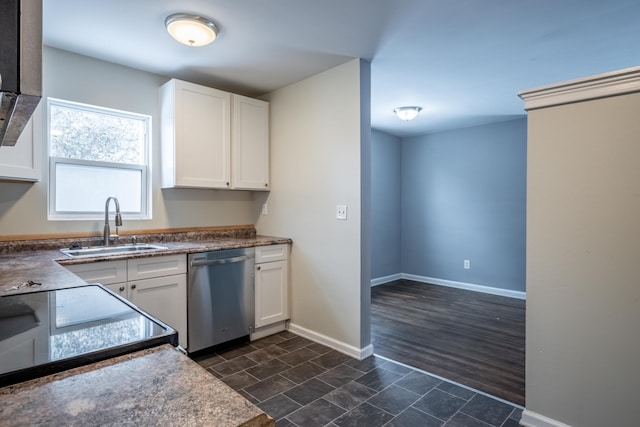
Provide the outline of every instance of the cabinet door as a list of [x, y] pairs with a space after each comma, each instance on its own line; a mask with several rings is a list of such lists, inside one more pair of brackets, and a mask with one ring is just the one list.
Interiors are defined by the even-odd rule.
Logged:
[[42, 101], [25, 127], [15, 146], [4, 146], [0, 147], [0, 179], [27, 181], [40, 181], [42, 170], [41, 161], [41, 149], [44, 144], [44, 139], [42, 133], [42, 117], [41, 110], [46, 102]]
[[284, 320], [289, 319], [288, 298], [288, 272], [287, 261], [277, 261], [256, 265], [255, 286], [256, 297], [255, 298], [255, 317], [256, 327], [260, 327]]
[[167, 276], [129, 282], [129, 300], [141, 309], [147, 312], [178, 331], [180, 344], [183, 348], [187, 348], [187, 305], [186, 274], [179, 274], [177, 275]]
[[104, 286], [120, 296], [126, 299], [128, 299], [128, 295], [127, 284], [125, 283], [115, 283], [113, 284], [109, 284]]
[[232, 137], [232, 154], [233, 164], [232, 171], [233, 175], [232, 186], [237, 189], [269, 190], [269, 104], [266, 102], [234, 94], [232, 98], [233, 106]]
[[39, 322], [32, 324], [37, 325], [14, 336], [4, 337], [0, 341], [0, 361], [2, 361], [3, 372], [7, 372], [24, 368], [30, 368], [36, 365], [49, 362], [50, 347], [49, 330], [54, 327], [50, 323], [55, 321], [55, 315], [49, 313], [49, 306], [50, 302], [49, 297], [42, 299], [41, 298], [29, 299], [29, 304], [35, 311], [35, 315]]
[[[231, 111], [230, 94], [219, 90], [173, 79], [162, 88], [162, 124], [163, 186], [206, 188], [230, 188], [230, 167]], [[170, 174], [172, 179], [167, 180], [165, 174]]]

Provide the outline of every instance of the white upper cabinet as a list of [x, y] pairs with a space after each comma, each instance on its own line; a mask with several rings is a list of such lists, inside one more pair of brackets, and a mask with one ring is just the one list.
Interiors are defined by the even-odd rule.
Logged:
[[232, 127], [232, 187], [238, 189], [269, 190], [269, 103], [239, 95], [232, 95], [233, 108]]
[[26, 125], [15, 146], [4, 146], [0, 147], [0, 179], [6, 180], [25, 181], [40, 181], [42, 173], [42, 148], [45, 143], [44, 136], [42, 130], [42, 110], [44, 101], [42, 101]]
[[230, 152], [231, 94], [222, 91], [173, 79], [161, 87], [161, 109], [162, 187], [223, 188], [230, 188]]
[[269, 150], [268, 103], [215, 89], [173, 79], [161, 87], [162, 188], [196, 188], [269, 190], [268, 174]]

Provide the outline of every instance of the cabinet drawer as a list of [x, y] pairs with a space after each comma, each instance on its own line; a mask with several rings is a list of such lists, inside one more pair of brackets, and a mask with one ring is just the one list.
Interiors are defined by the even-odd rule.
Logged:
[[117, 261], [108, 261], [83, 264], [69, 265], [65, 267], [81, 278], [90, 283], [99, 283], [105, 285], [116, 283], [127, 282], [127, 260], [119, 260]]
[[159, 256], [144, 258], [128, 259], [128, 281], [138, 280], [156, 277], [186, 273], [186, 255], [182, 254], [176, 255]]
[[288, 259], [288, 244], [279, 244], [281, 245], [259, 246], [255, 247], [255, 263], [257, 264], [267, 262], [277, 261], [284, 260]]

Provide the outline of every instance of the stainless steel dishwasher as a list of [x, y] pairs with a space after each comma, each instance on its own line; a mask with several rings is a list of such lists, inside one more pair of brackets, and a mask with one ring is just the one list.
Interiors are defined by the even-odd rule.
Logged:
[[189, 254], [188, 259], [188, 352], [192, 353], [225, 342], [248, 335], [254, 330], [254, 278], [255, 248], [250, 248], [235, 249]]

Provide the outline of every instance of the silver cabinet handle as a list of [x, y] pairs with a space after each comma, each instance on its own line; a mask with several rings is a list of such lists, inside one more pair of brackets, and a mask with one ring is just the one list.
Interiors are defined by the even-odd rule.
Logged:
[[229, 258], [215, 259], [211, 260], [203, 259], [196, 259], [191, 261], [191, 267], [197, 267], [202, 266], [222, 264], [231, 263], [235, 263], [240, 262], [254, 258], [254, 256], [246, 255], [245, 256], [241, 256]]

